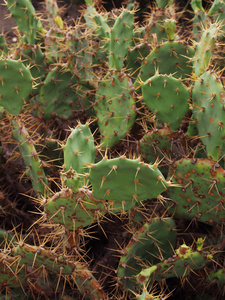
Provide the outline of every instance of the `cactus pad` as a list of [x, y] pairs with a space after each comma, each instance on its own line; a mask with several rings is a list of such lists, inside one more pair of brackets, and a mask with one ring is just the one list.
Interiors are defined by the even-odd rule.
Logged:
[[189, 109], [188, 101], [190, 97], [189, 91], [182, 82], [172, 76], [162, 75], [157, 74], [147, 80], [142, 86], [142, 92], [143, 100], [145, 103], [156, 116], [158, 118], [162, 121], [166, 123], [170, 126], [172, 130], [178, 129], [183, 118]]
[[208, 159], [181, 159], [172, 165], [169, 170], [168, 178], [173, 178], [173, 182], [180, 185], [180, 187], [169, 187], [167, 191], [172, 202], [167, 202], [168, 209], [174, 216], [190, 220], [195, 218], [197, 220], [206, 223], [212, 224], [221, 222], [225, 220], [224, 211], [224, 201], [225, 193], [224, 189], [225, 179], [225, 170], [220, 167], [219, 164]]
[[89, 225], [94, 222], [96, 222], [100, 219], [101, 215], [105, 213], [105, 208], [104, 201], [99, 201], [94, 199], [91, 192], [83, 188], [78, 191], [77, 193], [73, 193], [70, 189], [63, 189], [48, 200], [44, 207], [46, 213], [49, 219], [55, 223], [63, 224], [67, 229], [75, 231], [79, 226], [85, 227]]
[[217, 160], [224, 154], [222, 150], [225, 142], [225, 126], [224, 128], [225, 120], [225, 93], [224, 88], [219, 77], [215, 74], [208, 71], [203, 74], [198, 80], [196, 80], [192, 94], [193, 102], [193, 116], [196, 121], [196, 125], [198, 129], [199, 135], [203, 143], [206, 147], [207, 153], [213, 160]]
[[121, 258], [118, 269], [118, 275], [121, 279], [124, 285], [128, 288], [133, 290], [134, 286], [135, 276], [144, 268], [148, 265], [152, 265], [158, 263], [161, 259], [170, 257], [173, 253], [173, 247], [175, 246], [176, 236], [175, 223], [173, 219], [168, 218], [162, 219], [158, 219], [156, 218], [151, 220], [151, 222], [144, 224], [134, 235], [130, 242], [122, 252], [124, 253]]
[[100, 81], [99, 87], [96, 93], [96, 100], [94, 108], [98, 118], [98, 122], [100, 133], [102, 136], [102, 143], [104, 147], [112, 147], [127, 135], [134, 122], [135, 116], [135, 104], [132, 81], [125, 73], [112, 70]]
[[[94, 143], [94, 139], [91, 132], [90, 128], [86, 125], [79, 124], [75, 129], [73, 129], [67, 140], [66, 144], [63, 149], [64, 157], [64, 163], [62, 176], [64, 184], [75, 192], [77, 192], [78, 188], [80, 182], [82, 186], [85, 186], [85, 173], [89, 173], [89, 169], [87, 168], [87, 164], [91, 164], [95, 162], [95, 157], [96, 149]], [[80, 180], [82, 176], [84, 178]]]
[[32, 89], [32, 77], [30, 72], [25, 66], [22, 62], [14, 60], [9, 59], [7, 60], [0, 60], [0, 105], [4, 107], [7, 112], [13, 115], [17, 115], [20, 111], [26, 99], [30, 93]]
[[125, 202], [127, 209], [133, 207], [135, 202], [152, 198], [155, 198], [165, 191], [167, 183], [159, 170], [155, 166], [143, 163], [138, 160], [127, 159], [123, 157], [112, 159], [104, 159], [91, 167], [90, 176], [89, 176], [93, 189], [93, 196], [97, 199], [105, 199]]
[[[157, 73], [170, 75], [171, 74], [176, 78], [187, 78], [191, 74], [193, 69], [191, 59], [194, 54], [194, 49], [184, 44], [178, 42], [172, 41], [174, 42], [168, 41], [154, 49], [147, 57], [143, 60], [139, 75], [138, 81], [144, 82]], [[137, 81], [134, 85], [138, 85]]]

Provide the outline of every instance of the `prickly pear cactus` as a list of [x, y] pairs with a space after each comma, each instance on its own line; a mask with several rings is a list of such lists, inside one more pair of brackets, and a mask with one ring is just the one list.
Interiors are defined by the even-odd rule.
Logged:
[[122, 71], [109, 71], [99, 84], [98, 90], [96, 92], [96, 101], [94, 105], [94, 109], [98, 118], [98, 122], [100, 133], [102, 137], [101, 143], [103, 147], [111, 147], [118, 143], [122, 139], [126, 137], [126, 134], [128, 134], [134, 122], [136, 113], [135, 112], [135, 105], [134, 90], [133, 85], [131, 79], [127, 74]]
[[62, 224], [69, 230], [74, 231], [81, 226], [85, 227], [95, 222], [98, 222], [106, 212], [106, 205], [105, 201], [100, 201], [95, 199], [90, 191], [86, 189], [80, 189], [76, 194], [72, 190], [68, 189], [63, 189], [58, 193], [57, 193], [50, 198], [46, 200], [46, 203], [44, 203], [45, 212], [50, 220], [56, 223]]
[[[24, 103], [25, 105], [26, 99], [30, 93], [32, 89], [32, 83], [33, 79], [29, 70], [22, 62], [14, 60], [8, 59], [6, 60], [0, 60], [0, 101], [0, 105], [4, 107], [7, 112], [13, 115], [17, 115], [21, 110]], [[16, 80], [12, 80], [12, 78], [16, 78]]]
[[87, 87], [81, 86], [70, 70], [66, 70], [57, 67], [53, 71], [49, 72], [41, 88], [39, 98], [40, 107], [39, 108], [39, 116], [46, 118], [50, 118], [57, 117], [65, 119], [69, 118], [72, 114], [74, 110], [83, 110], [91, 106], [90, 97], [89, 91]]
[[36, 16], [36, 12], [30, 0], [20, 0], [16, 1], [12, 0], [7, 1], [7, 6], [10, 12], [17, 23], [18, 27], [25, 35], [27, 40], [30, 44], [34, 44], [37, 34], [37, 30], [42, 28], [40, 21]]
[[225, 180], [225, 170], [216, 162], [206, 159], [197, 159], [193, 158], [191, 159], [182, 159], [174, 163], [169, 170], [168, 178], [173, 178], [173, 181], [176, 187], [169, 187], [167, 191], [170, 199], [167, 203], [168, 210], [175, 216], [191, 220], [193, 219], [210, 224], [221, 223], [224, 219], [224, 198], [225, 194], [223, 188]]
[[[107, 11], [108, 5], [100, 0], [71, 1], [71, 6], [62, 7], [57, 0], [45, 0], [41, 16], [36, 12], [30, 0], [4, 1], [18, 26], [15, 30], [16, 38], [11, 44], [10, 37], [2, 32], [0, 36], [0, 300], [25, 299], [85, 299], [89, 300], [128, 299], [167, 299], [224, 300], [224, 263], [225, 235], [224, 226], [225, 172], [224, 57], [224, 1], [219, 0], [204, 2], [200, 0], [184, 1], [163, 0], [149, 1], [116, 1], [113, 9]], [[80, 14], [73, 22], [66, 16], [73, 13], [74, 3]]]
[[122, 255], [119, 263], [118, 270], [118, 276], [121, 280], [123, 285], [128, 289], [134, 290], [135, 284], [135, 276], [144, 268], [148, 265], [152, 265], [158, 263], [161, 259], [165, 259], [171, 256], [173, 252], [172, 248], [175, 246], [176, 234], [175, 224], [174, 220], [168, 218], [162, 219], [158, 219], [156, 218], [145, 224], [134, 234], [129, 243], [122, 251]]
[[217, 74], [206, 71], [200, 78], [196, 79], [194, 87], [192, 92], [193, 104], [193, 117], [201, 139], [203, 144], [206, 146], [207, 155], [213, 159], [217, 161], [223, 154], [223, 148], [225, 136], [225, 130], [224, 126], [225, 114], [224, 107], [225, 109], [225, 94], [223, 85], [220, 78]]
[[188, 77], [192, 72], [193, 66], [192, 68], [192, 63], [191, 59], [195, 53], [193, 48], [179, 42], [173, 41], [169, 41], [157, 47], [143, 60], [137, 82], [136, 81], [135, 86], [139, 86], [140, 82], [144, 82], [157, 73], [170, 75], [171, 74], [176, 78], [181, 78], [183, 79]]
[[155, 265], [145, 269], [137, 275], [137, 279], [138, 283], [142, 285], [146, 285], [150, 278], [159, 282], [160, 282], [164, 279], [174, 277], [187, 276], [191, 272], [204, 266], [209, 261], [213, 259], [213, 255], [209, 252], [205, 251], [193, 251], [190, 247], [185, 244], [183, 244], [176, 250], [176, 254], [172, 257]]
[[[179, 127], [182, 120], [188, 111], [189, 107], [188, 102], [190, 102], [190, 94], [188, 90], [182, 82], [175, 78], [171, 76], [156, 74], [143, 83], [142, 87], [142, 96], [145, 103], [156, 116], [160, 120], [168, 124], [172, 130], [177, 130]], [[168, 95], [168, 90], [170, 92]]]
[[85, 178], [89, 172], [88, 165], [95, 163], [95, 157], [96, 149], [94, 143], [94, 139], [91, 132], [90, 128], [86, 125], [78, 124], [76, 128], [72, 130], [63, 149], [64, 155], [64, 162], [62, 176], [63, 184], [72, 189], [76, 193], [79, 187], [86, 186], [86, 182]]
[[163, 176], [156, 166], [147, 164], [137, 160], [128, 159], [124, 157], [118, 157], [120, 158], [110, 159], [104, 158], [99, 162], [89, 167], [91, 168], [89, 178], [91, 182], [93, 190], [93, 196], [98, 199], [105, 199], [122, 202], [122, 205], [126, 205], [127, 209], [134, 206], [135, 202], [157, 197], [164, 191], [166, 190], [167, 184]]

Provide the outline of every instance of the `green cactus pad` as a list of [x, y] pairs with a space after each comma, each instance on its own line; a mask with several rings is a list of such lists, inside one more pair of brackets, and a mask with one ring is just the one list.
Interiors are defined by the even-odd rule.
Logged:
[[210, 272], [208, 275], [207, 280], [210, 284], [211, 283], [213, 282], [218, 284], [219, 285], [224, 286], [225, 284], [225, 271], [224, 269], [220, 269], [216, 272]]
[[93, 58], [94, 52], [89, 43], [86, 32], [82, 33], [82, 29], [77, 28], [77, 29], [73, 31], [69, 31], [67, 34], [66, 41], [66, 45], [67, 49], [69, 49], [67, 60], [69, 67], [73, 74], [76, 74], [76, 76], [79, 80], [79, 82], [92, 82], [92, 80], [95, 76], [94, 72], [93, 71]]
[[161, 282], [166, 279], [174, 277], [179, 277], [183, 278], [195, 270], [203, 267], [214, 258], [212, 256], [209, 252], [196, 251], [192, 251], [191, 247], [186, 246], [188, 245], [183, 244], [176, 250], [176, 254], [168, 259], [163, 261], [140, 272], [137, 276], [137, 282], [141, 285], [146, 284], [150, 280], [155, 280]]
[[88, 92], [90, 88], [86, 87], [80, 85], [78, 81], [70, 71], [62, 70], [64, 69], [55, 68], [53, 71], [49, 72], [41, 88], [40, 93], [39, 100], [40, 104], [39, 113], [40, 116], [46, 118], [58, 117], [61, 118], [66, 119], [72, 115], [73, 111], [78, 110], [83, 110], [90, 107], [91, 104], [88, 99]]
[[26, 98], [27, 98], [30, 93], [32, 89], [32, 77], [30, 72], [25, 66], [22, 62], [14, 60], [8, 59], [6, 60], [0, 60], [0, 106], [3, 106], [7, 112], [13, 115], [17, 115], [21, 110]]
[[118, 143], [122, 139], [126, 136], [133, 124], [135, 119], [135, 104], [132, 81], [125, 73], [112, 70], [107, 73], [107, 74], [101, 81], [98, 89], [96, 92], [96, 100], [94, 108], [98, 118], [98, 122], [100, 133], [102, 136], [101, 142], [103, 147], [111, 147]]
[[143, 83], [142, 88], [142, 92], [143, 100], [150, 110], [155, 114], [157, 118], [166, 123], [170, 126], [172, 130], [178, 129], [183, 118], [189, 110], [188, 102], [190, 98], [190, 94], [188, 90], [183, 83], [179, 80], [171, 76], [163, 75], [156, 74]]
[[4, 35], [5, 34], [0, 34], [0, 55], [3, 56], [7, 55], [9, 50], [8, 47], [7, 41]]
[[40, 85], [45, 75], [45, 70], [46, 66], [44, 54], [41, 49], [39, 45], [35, 45], [35, 46], [29, 44], [23, 43], [21, 43], [17, 49], [15, 54], [19, 60], [19, 58], [20, 58], [25, 66], [30, 68], [30, 70], [31, 74], [34, 79], [35, 83], [33, 87], [32, 94], [36, 95], [37, 94], [39, 93], [40, 89]]
[[118, 158], [110, 159], [104, 159], [91, 167], [89, 178], [91, 182], [93, 190], [93, 196], [97, 199], [106, 199], [116, 201], [115, 206], [119, 204], [122, 210], [124, 205], [126, 210], [134, 206], [134, 202], [158, 197], [162, 192], [166, 190], [167, 183], [159, 170], [155, 166], [143, 163], [138, 160], [127, 159], [123, 157]]
[[22, 157], [26, 166], [27, 170], [26, 169], [27, 176], [31, 179], [33, 188], [35, 192], [44, 195], [47, 193], [47, 189], [48, 183], [43, 169], [43, 165], [41, 161], [38, 156], [38, 154], [35, 148], [34, 143], [31, 138], [23, 123], [18, 119], [15, 117], [12, 121], [12, 123], [14, 127], [14, 133], [13, 135], [16, 140], [19, 144], [19, 149], [22, 155]]
[[169, 6], [173, 4], [174, 0], [156, 0], [157, 6], [160, 8], [165, 8], [168, 4]]
[[225, 93], [224, 88], [219, 77], [215, 74], [208, 71], [203, 74], [200, 78], [196, 80], [192, 93], [193, 103], [193, 116], [196, 121], [196, 125], [198, 129], [199, 135], [203, 143], [206, 147], [207, 153], [213, 160], [217, 160], [224, 154], [222, 150], [225, 143], [225, 126], [224, 128], [225, 120]]
[[165, 259], [173, 255], [173, 247], [175, 246], [176, 236], [175, 223], [173, 219], [167, 218], [161, 219], [155, 218], [149, 223], [144, 224], [134, 235], [128, 245], [122, 251], [123, 254], [120, 260], [117, 273], [119, 278], [120, 278], [126, 289], [134, 289], [135, 276], [144, 268], [151, 265], [158, 263], [161, 259]]
[[36, 16], [36, 12], [33, 6], [31, 1], [27, 0], [7, 0], [7, 6], [10, 12], [17, 23], [18, 27], [26, 36], [30, 44], [35, 44], [36, 32], [40, 25], [40, 22]]
[[11, 254], [14, 257], [18, 257], [20, 266], [32, 266], [35, 268], [39, 268], [43, 266], [52, 273], [68, 275], [68, 274], [72, 274], [76, 268], [76, 266], [79, 270], [79, 264], [74, 263], [69, 261], [68, 258], [66, 261], [65, 257], [60, 256], [53, 253], [49, 250], [41, 246], [35, 246], [27, 244], [24, 243], [23, 245], [19, 245], [13, 248]]
[[129, 48], [125, 62], [126, 68], [129, 72], [131, 74], [132, 78], [136, 79], [137, 76], [143, 59], [149, 54], [150, 50], [150, 45], [147, 43], [141, 43]]
[[49, 199], [47, 199], [47, 203], [45, 204], [44, 209], [49, 219], [55, 223], [63, 224], [66, 228], [73, 231], [80, 227], [80, 226], [85, 227], [89, 225], [94, 222], [98, 222], [101, 217], [105, 212], [105, 205], [104, 201], [99, 201], [94, 199], [91, 192], [86, 189], [79, 189], [78, 193], [74, 193], [69, 189], [62, 189], [62, 190]]
[[184, 44], [177, 42], [173, 41], [169, 41], [155, 48], [145, 59], [142, 64], [139, 75], [138, 82], [135, 83], [135, 86], [139, 86], [139, 82], [144, 82], [157, 73], [170, 75], [171, 74], [176, 78], [182, 78], [182, 79], [186, 78], [191, 74], [193, 69], [191, 59], [195, 53], [194, 49]]
[[200, 40], [198, 44], [197, 45], [194, 57], [193, 56], [193, 61], [194, 71], [197, 76], [200, 76], [207, 69], [210, 62], [213, 49], [218, 36], [219, 26], [216, 24], [211, 24], [209, 28], [204, 31]]
[[224, 202], [225, 192], [224, 188], [225, 180], [225, 170], [220, 167], [219, 164], [208, 159], [181, 159], [172, 165], [169, 170], [168, 178], [173, 178], [173, 183], [177, 184], [180, 186], [169, 187], [167, 191], [169, 198], [173, 201], [167, 201], [166, 205], [169, 211], [175, 216], [181, 218], [190, 220], [195, 219], [202, 222], [212, 224], [219, 223], [225, 220], [224, 209]]
[[202, 0], [192, 0], [190, 4], [194, 12], [193, 19], [192, 18], [193, 30], [193, 39], [198, 42], [201, 38], [202, 36], [202, 32], [207, 28], [207, 24], [210, 24], [211, 22], [210, 18], [207, 13], [204, 9], [202, 5]]
[[145, 134], [140, 141], [139, 146], [139, 151], [143, 159], [152, 164], [156, 161], [160, 162], [158, 167], [164, 174], [164, 170], [168, 174], [168, 166], [172, 160], [176, 160], [180, 158], [187, 153], [185, 136], [183, 133], [175, 132], [168, 128], [164, 128], [162, 129], [156, 129]]
[[24, 269], [21, 270], [18, 266], [18, 262], [15, 258], [8, 255], [5, 254], [7, 253], [0, 252], [0, 276], [1, 280], [0, 283], [0, 287], [7, 286], [7, 287], [18, 288], [22, 286], [25, 287], [26, 285], [25, 273]]
[[125, 10], [122, 11], [122, 12], [116, 20], [111, 32], [109, 50], [109, 64], [110, 68], [114, 68], [118, 71], [122, 69], [123, 65], [124, 58], [127, 53], [133, 34], [134, 22], [134, 16], [133, 12]]
[[[80, 182], [82, 186], [85, 186], [85, 175], [90, 172], [88, 167], [87, 169], [87, 164], [93, 164], [95, 161], [95, 157], [96, 149], [94, 143], [94, 139], [92, 135], [91, 131], [88, 125], [79, 124], [75, 129], [73, 129], [67, 140], [66, 144], [63, 148], [64, 158], [64, 164], [62, 176], [64, 182], [67, 187], [71, 188], [76, 193]], [[75, 177], [71, 176], [73, 172]], [[83, 175], [83, 181], [81, 178]], [[66, 176], [69, 175], [69, 178]]]
[[164, 23], [167, 18], [171, 17], [167, 9], [161, 9], [159, 8], [152, 12], [148, 21], [148, 23], [146, 27], [145, 28], [145, 33], [144, 40], [151, 44], [152, 48], [155, 48], [155, 44], [161, 44], [169, 40], [166, 32], [165, 29]]

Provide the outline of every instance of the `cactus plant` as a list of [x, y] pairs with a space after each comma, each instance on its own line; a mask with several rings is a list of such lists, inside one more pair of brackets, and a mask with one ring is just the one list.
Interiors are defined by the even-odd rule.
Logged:
[[[160, 299], [185, 297], [196, 299], [215, 299], [213, 288], [216, 284], [216, 298], [223, 297], [224, 274], [221, 263], [224, 259], [225, 237], [224, 226], [224, 148], [224, 36], [224, 2], [219, 0], [211, 1], [205, 8], [200, 0], [191, 0], [192, 12], [180, 9], [183, 2], [158, 0], [154, 6], [148, 6], [150, 1], [139, 2], [139, 11], [136, 2], [128, 1], [108, 12], [104, 1], [83, 0], [81, 17], [72, 23], [62, 16], [56, 0], [46, 0], [43, 20], [35, 11], [30, 0], [16, 1], [4, 1], [17, 23], [17, 42], [11, 44], [8, 36], [1, 34], [0, 41], [0, 264], [0, 299], [112, 299]], [[194, 288], [195, 282], [200, 290], [199, 295]], [[188, 37], [188, 43], [184, 42], [184, 37]]]

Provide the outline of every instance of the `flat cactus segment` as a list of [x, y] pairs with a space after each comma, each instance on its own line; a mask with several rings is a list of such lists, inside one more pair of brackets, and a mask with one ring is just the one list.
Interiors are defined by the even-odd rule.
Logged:
[[35, 44], [36, 32], [40, 25], [40, 23], [37, 17], [36, 16], [36, 12], [30, 0], [7, 0], [7, 6], [10, 12], [17, 23], [18, 27], [26, 36], [30, 44]]
[[153, 163], [157, 160], [155, 159], [161, 160], [166, 155], [171, 155], [171, 145], [172, 131], [168, 128], [162, 128], [164, 129], [155, 130], [151, 131], [144, 135], [140, 141], [139, 146], [139, 151], [144, 159], [148, 161], [149, 163]]
[[224, 40], [224, 36], [225, 22], [224, 9], [225, 11], [225, 2], [222, 0], [214, 0], [214, 1], [211, 6], [208, 12], [208, 15], [213, 17], [214, 22], [222, 24], [221, 25], [221, 40]]
[[122, 139], [126, 136], [133, 124], [136, 116], [135, 109], [136, 108], [135, 103], [132, 81], [125, 73], [111, 70], [106, 75], [99, 84], [99, 88], [96, 92], [96, 101], [94, 107], [98, 120], [99, 129], [102, 136], [102, 140], [101, 142], [104, 147], [111, 147], [118, 143]]
[[192, 20], [193, 28], [193, 39], [198, 42], [201, 38], [202, 36], [202, 32], [207, 28], [207, 24], [210, 24], [211, 22], [211, 21], [207, 13], [204, 9], [202, 4], [202, 0], [192, 0], [190, 4], [194, 12], [194, 15]]
[[173, 255], [173, 247], [175, 246], [176, 238], [175, 220], [168, 218], [161, 219], [157, 218], [153, 218], [150, 222], [145, 224], [136, 232], [127, 246], [122, 251], [123, 254], [120, 260], [117, 273], [119, 278], [120, 278], [126, 289], [134, 289], [135, 276], [144, 268], [149, 265], [153, 265], [159, 262], [163, 259], [167, 258]]
[[176, 277], [174, 278], [180, 277], [182, 278], [195, 270], [203, 267], [214, 258], [209, 252], [203, 251], [194, 251], [189, 247], [185, 244], [183, 244], [176, 250], [176, 254], [168, 259], [161, 262], [157, 264], [145, 269], [138, 274], [136, 278], [137, 278], [137, 282], [141, 285], [145, 285], [150, 280], [155, 280], [161, 283], [165, 279]]
[[53, 71], [49, 72], [40, 90], [39, 102], [41, 103], [39, 110], [39, 114], [41, 117], [48, 118], [58, 117], [61, 118], [66, 119], [71, 116], [74, 110], [82, 110], [90, 106], [88, 99], [87, 93], [89, 90], [88, 88], [80, 85], [77, 80], [72, 73], [72, 72], [61, 69], [55, 68]]
[[177, 160], [186, 155], [188, 151], [186, 143], [185, 134], [183, 133], [175, 132], [168, 128], [163, 128], [161, 129], [156, 129], [145, 134], [142, 138], [139, 143], [139, 151], [143, 159], [147, 162], [151, 164], [156, 162], [160, 162], [158, 167], [162, 173], [168, 174], [168, 165], [170, 165], [173, 160]]
[[95, 76], [93, 70], [93, 57], [95, 53], [90, 46], [87, 36], [86, 32], [82, 32], [82, 29], [78, 28], [67, 32], [66, 41], [66, 48], [69, 49], [66, 59], [69, 67], [72, 72], [80, 82], [92, 82]]
[[173, 19], [174, 17], [174, 10], [169, 8], [161, 9], [163, 8], [158, 8], [153, 11], [148, 19], [148, 22], [146, 27], [145, 28], [145, 40], [152, 45], [152, 48], [155, 48], [156, 44], [162, 44], [167, 41], [168, 41], [168, 35], [166, 31], [165, 21], [169, 19]]
[[181, 43], [174, 41], [168, 41], [153, 50], [144, 60], [141, 67], [138, 81], [144, 82], [157, 73], [170, 75], [171, 74], [176, 78], [187, 78], [191, 74], [193, 69], [191, 59], [195, 52], [193, 48]]
[[109, 64], [110, 68], [114, 68], [118, 71], [122, 69], [123, 65], [124, 58], [127, 53], [129, 45], [130, 45], [133, 34], [134, 22], [134, 16], [133, 12], [125, 10], [121, 13], [121, 14], [116, 20], [111, 32], [109, 50]]
[[198, 13], [200, 11], [204, 11], [204, 9], [202, 5], [202, 0], [191, 0], [191, 4], [190, 2], [192, 8], [195, 13]]
[[225, 143], [225, 129], [224, 125], [225, 121], [225, 93], [224, 88], [219, 77], [215, 74], [208, 71], [203, 74], [200, 78], [196, 80], [192, 93], [193, 103], [193, 116], [196, 121], [196, 125], [201, 139], [203, 144], [206, 146], [207, 154], [210, 157], [214, 160], [218, 160], [223, 154], [223, 147]]
[[156, 0], [157, 5], [158, 7], [163, 9], [164, 8], [168, 5], [169, 5], [169, 6], [173, 4], [174, 0]]
[[138, 43], [138, 44], [131, 47], [129, 47], [127, 55], [125, 60], [125, 64], [126, 68], [129, 72], [131, 74], [132, 78], [136, 79], [137, 75], [138, 75], [141, 64], [143, 59], [149, 54], [150, 50], [150, 45], [147, 43]]
[[91, 182], [93, 190], [93, 196], [97, 199], [107, 199], [121, 202], [122, 201], [126, 203], [128, 209], [134, 206], [134, 202], [158, 197], [162, 192], [166, 190], [167, 183], [158, 168], [152, 165], [146, 164], [137, 160], [128, 159], [123, 157], [111, 159], [104, 159], [91, 167], [89, 178]]
[[26, 173], [30, 180], [31, 178], [32, 185], [35, 192], [41, 195], [46, 195], [47, 191], [48, 182], [43, 169], [43, 164], [39, 158], [33, 142], [27, 130], [24, 125], [20, 120], [15, 117], [12, 121], [12, 122], [14, 129], [14, 133], [13, 135], [16, 140], [19, 144], [19, 149], [22, 155], [26, 168]]
[[42, 51], [40, 46], [38, 45], [33, 45], [35, 46], [25, 43], [21, 43], [19, 47], [16, 49], [16, 53], [15, 54], [17, 58], [17, 59], [21, 59], [21, 60], [26, 67], [29, 67], [31, 74], [35, 81], [32, 92], [34, 95], [38, 94], [40, 89], [40, 85], [45, 76], [46, 66], [44, 53]]
[[27, 98], [30, 93], [32, 89], [32, 77], [30, 72], [28, 68], [27, 69], [22, 62], [14, 60], [9, 59], [5, 60], [0, 60], [0, 106], [3, 106], [5, 110], [9, 113], [13, 115], [17, 115], [21, 110], [26, 98]]
[[98, 280], [95, 278], [91, 271], [90, 272], [87, 268], [83, 268], [83, 270], [81, 269], [78, 275], [74, 277], [77, 286], [83, 297], [88, 300], [107, 300], [108, 298], [108, 296], [107, 296]]
[[0, 34], [0, 55], [4, 57], [5, 56], [7, 55], [9, 50], [8, 47], [7, 41], [4, 35], [5, 34]]
[[0, 279], [1, 277], [0, 287], [7, 286], [7, 287], [18, 288], [22, 286], [25, 287], [26, 285], [25, 273], [24, 269], [21, 270], [18, 266], [18, 262], [16, 258], [5, 254], [6, 253], [0, 252]]
[[[87, 9], [84, 15], [85, 21], [86, 21], [86, 25], [92, 30], [94, 31], [94, 34], [103, 39], [105, 38], [109, 40], [110, 38], [110, 29], [102, 14], [98, 13], [94, 7], [93, 5], [88, 5]], [[108, 41], [104, 41], [107, 42], [108, 44]]]
[[[88, 164], [94, 164], [95, 160], [96, 149], [94, 143], [94, 139], [91, 131], [88, 125], [78, 124], [76, 128], [73, 129], [69, 136], [63, 149], [64, 157], [64, 163], [62, 177], [64, 182], [66, 186], [73, 189], [72, 185], [76, 186], [74, 192], [77, 192], [76, 188], [79, 184], [80, 181], [83, 187], [85, 184], [85, 176], [89, 171]], [[74, 176], [72, 175], [74, 172]]]
[[105, 212], [105, 205], [104, 201], [99, 201], [94, 199], [91, 192], [86, 189], [79, 189], [78, 193], [73, 193], [72, 190], [68, 189], [63, 189], [59, 192], [55, 194], [49, 199], [47, 199], [47, 203], [44, 205], [44, 209], [48, 217], [52, 222], [62, 224], [69, 230], [75, 230], [81, 226], [85, 227], [89, 225], [94, 222], [98, 222], [101, 217]]
[[198, 76], [202, 75], [208, 67], [208, 66], [210, 62], [213, 49], [218, 36], [219, 28], [220, 27], [216, 24], [210, 24], [210, 27], [203, 32], [200, 40], [196, 48], [195, 54], [193, 58], [193, 62], [194, 70], [195, 74]]
[[143, 100], [150, 110], [155, 114], [157, 118], [164, 122], [168, 124], [172, 130], [178, 129], [183, 118], [185, 116], [189, 109], [188, 101], [190, 101], [190, 94], [188, 90], [183, 83], [179, 80], [171, 76], [157, 74], [145, 81], [142, 87], [142, 92]]
[[169, 197], [172, 201], [167, 201], [166, 205], [169, 211], [176, 217], [192, 220], [192, 218], [205, 223], [212, 224], [219, 223], [225, 220], [224, 209], [224, 205], [225, 193], [224, 189], [225, 179], [225, 170], [216, 163], [208, 159], [181, 159], [172, 165], [169, 170], [168, 178], [173, 178], [173, 183], [180, 185], [176, 187], [169, 187], [167, 191]]
[[52, 273], [68, 275], [73, 273], [77, 269], [81, 268], [78, 263], [74, 263], [69, 261], [68, 258], [66, 261], [65, 257], [60, 256], [45, 248], [41, 246], [35, 246], [24, 243], [23, 245], [19, 245], [13, 248], [11, 252], [11, 255], [18, 258], [20, 266], [32, 266], [35, 268], [39, 268], [43, 266]]
[[225, 271], [224, 269], [220, 269], [216, 272], [210, 272], [208, 275], [207, 280], [210, 284], [211, 283], [213, 282], [218, 284], [219, 285], [224, 286], [225, 284]]
[[164, 27], [167, 34], [168, 38], [170, 41], [174, 40], [176, 27], [176, 21], [173, 19], [166, 19], [164, 22]]

